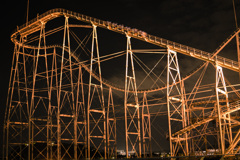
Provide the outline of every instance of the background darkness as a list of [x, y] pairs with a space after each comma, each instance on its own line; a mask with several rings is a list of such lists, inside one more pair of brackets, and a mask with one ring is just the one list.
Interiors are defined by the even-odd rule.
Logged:
[[[232, 4], [232, 0], [203, 0], [199, 1], [185, 0], [131, 0], [122, 0], [108, 1], [104, 0], [98, 1], [84, 0], [86, 1], [76, 0], [45, 0], [37, 1], [30, 0], [29, 20], [35, 18], [38, 12], [40, 14], [54, 8], [63, 8], [90, 16], [120, 24], [145, 31], [150, 34], [154, 35], [210, 52], [212, 52], [236, 29], [234, 19], [234, 14]], [[26, 22], [26, 16], [27, 0], [23, 0], [19, 1], [5, 1], [1, 3], [1, 40], [0, 77], [1, 81], [0, 96], [0, 135], [2, 135], [2, 129], [7, 95], [9, 77], [14, 46], [10, 39], [10, 35], [17, 25], [21, 25]], [[236, 53], [234, 54], [226, 54], [225, 57], [236, 60]], [[240, 13], [240, 5], [236, 2], [237, 15]], [[2, 136], [0, 137], [0, 150], [2, 150]]]

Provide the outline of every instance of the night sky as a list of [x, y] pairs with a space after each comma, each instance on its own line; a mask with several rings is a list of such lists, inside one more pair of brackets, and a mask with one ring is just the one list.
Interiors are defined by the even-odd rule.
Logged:
[[[37, 13], [41, 14], [51, 9], [58, 8], [63, 8], [104, 20], [113, 22], [141, 30], [153, 35], [206, 51], [212, 52], [236, 29], [232, 4], [232, 0], [203, 0], [199, 1], [187, 0], [127, 0], [103, 1], [59, 0], [46, 0], [36, 1], [30, 0], [29, 19], [30, 20], [36, 17]], [[1, 67], [0, 118], [1, 136], [2, 134], [2, 126], [7, 95], [8, 83], [10, 74], [11, 64], [14, 46], [10, 39], [10, 35], [17, 25], [21, 25], [26, 22], [26, 16], [27, 0], [15, 1], [8, 1], [6, 0], [2, 2], [1, 17], [1, 56], [0, 63]], [[228, 54], [224, 53], [222, 55], [228, 58], [236, 60], [236, 53], [230, 49]], [[240, 16], [240, 5], [238, 0], [236, 6], [238, 17]], [[194, 69], [191, 64], [183, 66], [188, 70]], [[186, 60], [186, 63], [191, 61]], [[2, 137], [0, 141], [2, 143]], [[1, 144], [0, 151], [2, 146]]]

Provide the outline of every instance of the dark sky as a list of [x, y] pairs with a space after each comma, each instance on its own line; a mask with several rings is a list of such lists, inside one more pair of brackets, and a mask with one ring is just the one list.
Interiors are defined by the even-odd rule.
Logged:
[[[44, 0], [38, 1], [34, 0], [30, 0], [29, 19], [35, 18], [38, 12], [40, 14], [54, 8], [63, 8], [104, 20], [114, 22], [145, 31], [150, 34], [154, 35], [210, 52], [214, 51], [235, 29], [234, 15], [232, 7], [232, 0], [202, 0], [200, 1], [186, 0], [125, 0], [105, 1], [107, 0], [96, 1], [84, 0], [86, 1], [76, 0]], [[1, 127], [2, 128], [3, 119], [7, 93], [7, 89], [10, 72], [14, 44], [10, 41], [11, 32], [17, 27], [15, 26], [25, 23], [26, 19], [27, 0], [15, 1], [9, 1], [5, 0], [2, 4], [1, 15], [1, 57], [0, 61], [1, 69], [0, 107]], [[232, 59], [236, 57], [236, 53], [223, 55]], [[238, 2], [236, 5], [238, 15], [240, 13], [240, 6]], [[187, 64], [186, 68], [191, 67]]]

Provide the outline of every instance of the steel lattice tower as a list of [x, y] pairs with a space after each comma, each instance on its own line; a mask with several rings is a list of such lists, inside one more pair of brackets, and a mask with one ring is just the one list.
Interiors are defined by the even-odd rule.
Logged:
[[[4, 129], [4, 142], [3, 159], [81, 159], [108, 158], [117, 157], [118, 141], [118, 133], [124, 136], [126, 156], [147, 157], [152, 157], [153, 145], [161, 147], [159, 135], [164, 134], [169, 143], [170, 156], [177, 156], [181, 154], [186, 156], [205, 155], [209, 152], [223, 156], [234, 155], [240, 151], [240, 120], [238, 112], [240, 108], [239, 84], [232, 85], [223, 74], [225, 68], [239, 74], [239, 62], [222, 57], [217, 55], [236, 37], [239, 45], [239, 28], [226, 39], [215, 52], [210, 53], [154, 36], [142, 31], [107, 21], [105, 21], [63, 9], [53, 9], [39, 16], [18, 28], [11, 36], [14, 47], [11, 72], [5, 116]], [[122, 51], [110, 54], [102, 54], [101, 43], [105, 37], [99, 34], [99, 30], [110, 31], [123, 35], [120, 43], [126, 46]], [[122, 67], [122, 74], [115, 73], [124, 80], [117, 84], [105, 78], [104, 62], [117, 58], [123, 56]], [[179, 54], [205, 62], [192, 72], [183, 77]], [[134, 49], [134, 40], [139, 40], [144, 44], [150, 44], [161, 49]], [[203, 83], [204, 76], [211, 63], [213, 67], [213, 81], [206, 79], [207, 83]], [[155, 55], [158, 62], [153, 65], [144, 64], [144, 60], [151, 54]], [[195, 82], [190, 92], [185, 89], [188, 79]], [[168, 129], [161, 131], [161, 126], [165, 121], [161, 119], [166, 119]], [[140, 88], [144, 84], [149, 88]], [[139, 54], [146, 56], [141, 59]], [[191, 78], [197, 75], [197, 80]], [[240, 56], [238, 44], [237, 52]], [[143, 84], [146, 79], [150, 80]], [[160, 118], [161, 123], [157, 123]]]

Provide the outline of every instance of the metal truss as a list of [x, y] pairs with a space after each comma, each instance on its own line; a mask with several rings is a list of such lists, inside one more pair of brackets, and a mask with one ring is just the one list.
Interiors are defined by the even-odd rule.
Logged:
[[[161, 134], [161, 125], [155, 126], [151, 123], [161, 115], [168, 116], [168, 130], [167, 139], [169, 140], [171, 157], [181, 154], [185, 156], [196, 155], [206, 155], [214, 150], [215, 154], [225, 156], [236, 155], [240, 149], [240, 117], [239, 84], [231, 85], [224, 76], [222, 67], [239, 73], [240, 64], [239, 47], [239, 28], [228, 37], [213, 54], [151, 35], [145, 32], [62, 9], [55, 9], [47, 12], [17, 29], [11, 36], [14, 46], [13, 56], [4, 123], [4, 134], [3, 159], [33, 160], [38, 159], [95, 159], [100, 158], [104, 159], [117, 158], [117, 136], [117, 120], [124, 120], [125, 130], [126, 155], [128, 159], [132, 153], [139, 158], [152, 157], [152, 142], [159, 143], [158, 139]], [[96, 28], [100, 28], [126, 35], [127, 39], [126, 51], [101, 56], [99, 50], [98, 35], [102, 31]], [[104, 69], [104, 62], [121, 56], [126, 55], [126, 65], [123, 71], [125, 82], [122, 86], [110, 82], [102, 77], [101, 64]], [[146, 65], [137, 54], [165, 54], [165, 50], [153, 49], [132, 50], [131, 38], [167, 49], [167, 60], [165, 67], [160, 74], [156, 70], [164, 65], [162, 56], [153, 68]], [[178, 61], [177, 53], [205, 61], [205, 63], [188, 75], [181, 77]], [[216, 55], [236, 36], [237, 44], [238, 62]], [[209, 63], [215, 64], [216, 74], [212, 84], [201, 84]], [[185, 93], [184, 83], [203, 68], [203, 71], [198, 78], [191, 93]], [[141, 83], [137, 88], [137, 73], [143, 73], [147, 75], [143, 81], [149, 79], [150, 81]], [[122, 99], [113, 101], [115, 91], [121, 92]], [[140, 87], [152, 80], [152, 87], [145, 89]], [[153, 129], [158, 130], [158, 137], [153, 137]], [[82, 40], [86, 30], [92, 32]], [[60, 41], [61, 45], [56, 45], [54, 41]], [[139, 102], [139, 98], [142, 93], [142, 101]], [[123, 107], [116, 109], [114, 105]], [[57, 20], [47, 25], [51, 20]], [[54, 26], [61, 23], [61, 27]], [[80, 32], [74, 33], [78, 28]], [[85, 58], [81, 53], [86, 53]], [[133, 66], [136, 61], [138, 66]], [[160, 95], [157, 91], [162, 91]], [[166, 81], [162, 80], [162, 76]], [[234, 98], [230, 97], [234, 94]]]
[[[138, 97], [137, 90], [135, 73], [133, 59], [133, 54], [131, 46], [131, 42], [130, 39], [132, 38], [127, 35], [127, 44], [126, 59], [126, 63], [125, 84], [124, 108], [125, 116], [125, 124], [126, 152], [126, 156], [129, 157], [129, 151], [131, 151], [135, 153], [137, 157], [141, 157], [141, 145], [140, 124], [140, 115], [139, 111], [140, 106], [138, 101]], [[131, 93], [130, 90], [134, 90]]]
[[[77, 135], [76, 131], [77, 121], [76, 113], [77, 115], [76, 108], [76, 104], [79, 102], [75, 102], [74, 87], [72, 65], [72, 57], [70, 49], [70, 42], [69, 25], [68, 21], [69, 17], [66, 16], [65, 19], [64, 31], [63, 40], [62, 58], [61, 63], [60, 70], [59, 85], [59, 89], [57, 95], [57, 101], [56, 116], [57, 122], [56, 120], [57, 129], [56, 127], [57, 141], [57, 159], [65, 159], [63, 158], [70, 156], [71, 158], [71, 154], [68, 152], [73, 145], [75, 151], [78, 149], [77, 148]], [[70, 90], [66, 90], [63, 86], [69, 84], [71, 85]], [[68, 50], [69, 55], [65, 56], [65, 48], [68, 49]], [[64, 75], [70, 77], [66, 80], [63, 79]], [[69, 145], [67, 147], [63, 145], [63, 143], [68, 143]], [[64, 63], [64, 58], [68, 58], [68, 60]], [[75, 152], [74, 157], [75, 158], [77, 158], [77, 153]], [[74, 129], [74, 131], [71, 130]], [[63, 66], [65, 65], [66, 67]]]
[[[194, 137], [192, 140], [191, 152], [198, 150], [202, 150], [204, 144], [205, 151], [207, 151], [209, 145], [211, 149], [216, 149], [216, 146], [212, 146], [206, 136], [215, 136], [217, 143], [218, 141], [217, 149], [220, 151], [215, 151], [219, 154], [225, 155], [228, 154], [236, 154], [236, 149], [234, 152], [232, 147], [236, 146], [236, 141], [238, 137], [238, 132], [235, 137], [233, 141], [232, 125], [237, 128], [238, 124], [234, 125], [239, 122], [237, 120], [233, 120], [230, 116], [231, 113], [235, 113], [239, 108], [238, 103], [229, 104], [227, 87], [226, 86], [225, 80], [221, 66], [216, 65], [216, 80], [215, 87], [216, 101], [213, 102], [213, 107], [199, 108], [193, 108], [190, 110], [202, 110], [202, 114], [197, 118], [202, 120], [192, 123], [184, 128], [172, 134], [174, 136], [182, 135], [190, 131], [193, 133], [194, 129], [196, 132], [193, 136], [197, 134], [199, 135], [197, 140], [194, 141]], [[209, 122], [214, 121], [212, 120], [216, 120], [217, 130], [213, 129], [209, 126]], [[213, 110], [210, 113], [209, 110]], [[190, 120], [192, 117], [190, 114]]]
[[[24, 73], [26, 73], [26, 69], [25, 62], [27, 57], [23, 54], [25, 49], [15, 43], [11, 72], [9, 87], [8, 94], [7, 106], [6, 111], [4, 129], [5, 137], [6, 137], [4, 149], [5, 149], [6, 159], [12, 159], [16, 157], [20, 159], [25, 159], [20, 155], [24, 150], [28, 150], [29, 143], [27, 143], [29, 139], [28, 137], [29, 119], [28, 121], [29, 115], [29, 109], [28, 94], [27, 90], [28, 86], [27, 83], [27, 79]], [[21, 36], [21, 42], [23, 39]], [[20, 84], [24, 84], [21, 87]]]
[[[237, 130], [234, 135], [232, 140], [225, 152], [225, 155], [231, 154], [234, 155], [238, 153], [240, 149], [239, 144], [240, 138], [239, 133], [240, 135], [240, 130], [238, 127]], [[233, 124], [232, 127], [232, 128], [237, 127], [239, 126], [239, 122], [238, 118], [237, 120], [230, 119], [230, 123]], [[240, 102], [238, 101], [236, 102], [232, 105], [230, 105], [230, 108], [235, 108], [235, 110], [239, 110], [240, 106], [239, 108], [240, 104], [239, 104]]]
[[[40, 159], [38, 158], [50, 159], [79, 158], [84, 157], [84, 149], [86, 146], [86, 122], [82, 73], [82, 67], [77, 65], [73, 62], [70, 49], [70, 45], [68, 21], [68, 17], [65, 17], [64, 33], [63, 40], [63, 46], [61, 50], [55, 48], [47, 50], [45, 36], [45, 24], [42, 22], [38, 44], [38, 48], [30, 51], [19, 45], [15, 46], [13, 65], [11, 73], [12, 79], [9, 88], [9, 93], [8, 106], [15, 106], [7, 108], [5, 132], [7, 138], [6, 143], [6, 159]], [[12, 154], [7, 154], [10, 149]], [[71, 154], [72, 150], [74, 150], [74, 154]], [[25, 153], [29, 153], [24, 158]]]
[[[106, 147], [106, 121], [105, 106], [104, 101], [103, 88], [101, 76], [101, 71], [99, 53], [98, 43], [97, 32], [97, 26], [93, 25], [92, 45], [91, 52], [90, 69], [90, 73], [88, 89], [88, 94], [87, 115], [87, 125], [88, 125], [87, 129], [88, 129], [87, 135], [88, 143], [87, 141], [88, 151], [88, 158], [93, 158], [98, 155], [106, 159], [107, 158]], [[92, 75], [94, 64], [96, 61], [96, 69], [98, 73], [99, 77], [99, 84], [93, 83], [92, 80]], [[100, 152], [100, 150], [103, 150], [103, 153]], [[96, 95], [99, 98], [95, 98]], [[91, 148], [92, 145], [94, 149]]]
[[[221, 154], [225, 155], [225, 150], [226, 142], [230, 144], [232, 143], [232, 133], [230, 117], [230, 113], [224, 114], [221, 113], [225, 111], [229, 112], [230, 108], [228, 100], [228, 94], [227, 90], [223, 73], [222, 69], [223, 68], [217, 65], [216, 66], [216, 98], [217, 112], [218, 118], [219, 134], [220, 140]], [[221, 105], [219, 101], [220, 94], [222, 94], [224, 99], [225, 99], [225, 103], [221, 103]]]
[[147, 98], [147, 94], [145, 93], [143, 94], [142, 109], [142, 135], [143, 151], [143, 155], [146, 159], [148, 153], [151, 158], [152, 156], [152, 145], [151, 140], [152, 142], [151, 137], [151, 116], [149, 110]]
[[[187, 133], [183, 134], [182, 136], [178, 135], [177, 137], [172, 137], [172, 132], [177, 129], [180, 129], [186, 127], [187, 122], [186, 121], [186, 113], [185, 108], [186, 106], [184, 96], [184, 86], [183, 81], [181, 81], [180, 71], [179, 68], [177, 56], [177, 53], [169, 49], [168, 48], [167, 59], [168, 63], [167, 64], [167, 102], [168, 116], [169, 134], [170, 150], [171, 156], [176, 156], [179, 151], [181, 150], [184, 154], [184, 155], [188, 155], [188, 137]], [[175, 83], [179, 81], [180, 83], [178, 84]], [[181, 128], [176, 128], [179, 127]]]
[[113, 99], [112, 90], [110, 87], [109, 89], [108, 105], [107, 112], [107, 154], [108, 154], [107, 156], [109, 159], [115, 157], [113, 158], [117, 158], [117, 142], [116, 137], [117, 139], [116, 130], [117, 130], [116, 121], [114, 105]]

